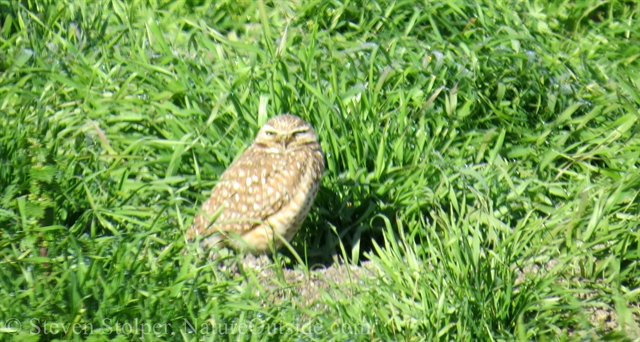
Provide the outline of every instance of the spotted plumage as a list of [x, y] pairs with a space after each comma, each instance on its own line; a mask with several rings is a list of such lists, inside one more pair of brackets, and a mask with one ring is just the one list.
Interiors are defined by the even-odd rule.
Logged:
[[187, 233], [188, 239], [199, 239], [203, 247], [227, 246], [256, 253], [267, 253], [282, 246], [283, 240], [290, 241], [303, 223], [315, 198], [324, 168], [324, 159], [316, 133], [312, 126], [297, 116], [286, 114], [270, 118], [260, 130], [252, 145], [221, 175], [220, 180], [213, 189], [210, 198], [203, 203], [201, 210], [194, 218], [193, 224]]

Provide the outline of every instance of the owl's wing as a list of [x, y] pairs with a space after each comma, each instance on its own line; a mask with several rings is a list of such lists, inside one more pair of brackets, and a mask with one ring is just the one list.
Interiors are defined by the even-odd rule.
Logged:
[[[292, 154], [287, 154], [279, 158], [262, 153], [253, 153], [250, 147], [221, 175], [219, 183], [213, 188], [212, 193], [208, 200], [203, 203], [202, 210], [194, 219], [193, 233], [206, 237], [217, 232], [242, 234], [262, 223], [270, 216], [276, 213], [287, 203], [292, 199], [299, 183], [300, 172], [295, 172], [294, 167], [304, 169], [307, 158], [297, 158]], [[212, 219], [216, 220], [211, 224]]]

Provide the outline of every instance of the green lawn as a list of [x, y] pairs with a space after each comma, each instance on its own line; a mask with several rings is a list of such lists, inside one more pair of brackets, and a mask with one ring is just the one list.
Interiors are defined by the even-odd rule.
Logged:
[[[640, 340], [640, 8], [635, 1], [474, 1], [330, 1], [0, 0], [0, 339], [19, 341], [86, 340], [273, 341], [588, 341]], [[328, 165], [314, 208], [289, 249], [280, 250], [266, 270], [228, 267], [205, 258], [185, 238], [186, 228], [224, 169], [247, 147], [266, 118], [285, 112], [299, 115], [316, 127]], [[229, 251], [226, 263], [240, 264], [244, 257]], [[319, 287], [313, 282], [332, 272]]]

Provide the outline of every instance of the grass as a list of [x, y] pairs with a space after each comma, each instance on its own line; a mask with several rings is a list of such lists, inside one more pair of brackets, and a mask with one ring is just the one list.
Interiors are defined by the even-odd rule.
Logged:
[[[640, 158], [640, 8], [632, 1], [393, 1], [105, 1], [0, 1], [0, 325], [0, 339], [22, 341], [85, 340], [91, 341], [168, 340], [416, 341], [535, 340], [640, 340], [639, 282]], [[274, 288], [249, 271], [234, 273], [192, 253], [183, 256], [185, 230], [222, 171], [244, 150], [267, 117], [286, 112], [298, 114], [317, 128], [328, 167], [313, 210], [292, 245], [302, 264], [286, 249], [274, 259], [311, 277], [316, 263], [337, 267], [337, 260], [366, 265], [372, 276], [359, 279], [347, 271], [308, 304], [299, 295], [305, 283], [287, 284], [283, 268], [275, 266]]]

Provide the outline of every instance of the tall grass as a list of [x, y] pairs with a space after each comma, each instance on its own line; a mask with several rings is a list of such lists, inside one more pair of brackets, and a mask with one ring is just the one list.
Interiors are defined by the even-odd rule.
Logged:
[[[639, 297], [640, 141], [637, 136], [640, 101], [640, 8], [633, 2], [550, 1], [341, 1], [4, 1], [0, 10], [0, 339], [25, 341], [50, 340], [359, 340], [635, 340], [640, 338]], [[243, 151], [268, 117], [285, 112], [297, 114], [315, 125], [326, 157], [327, 170], [312, 212], [292, 244], [302, 263], [287, 250], [274, 258], [288, 268], [303, 270], [306, 281], [288, 283], [279, 263], [269, 266], [276, 270], [272, 286], [250, 271], [235, 272], [189, 252], [184, 231], [223, 170]], [[363, 263], [372, 275], [359, 279], [346, 270], [326, 288], [307, 288], [316, 264]], [[318, 292], [310, 305], [302, 296], [304, 291]]]

